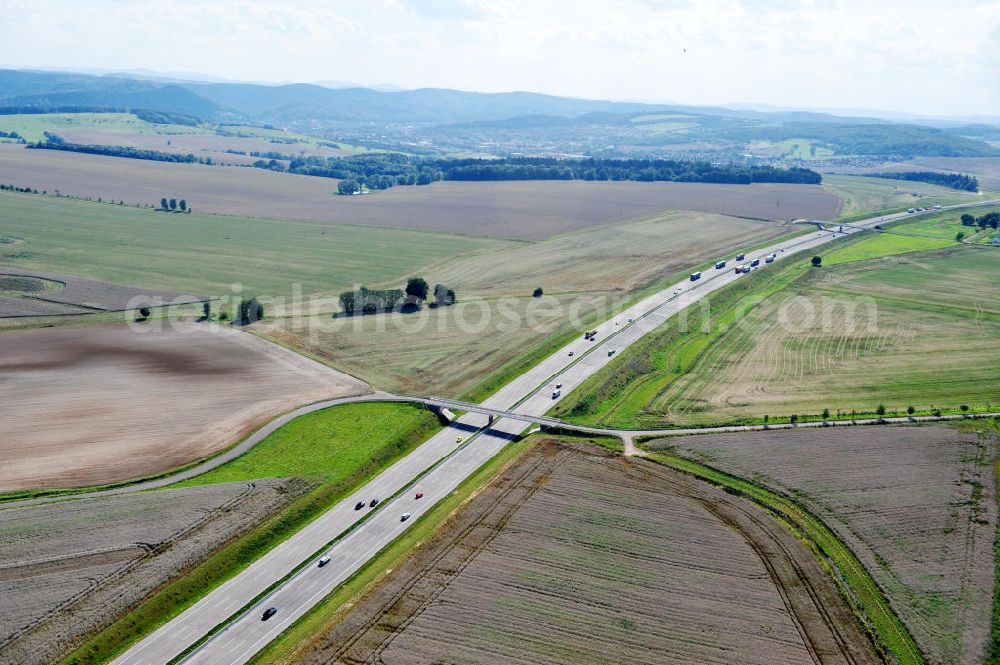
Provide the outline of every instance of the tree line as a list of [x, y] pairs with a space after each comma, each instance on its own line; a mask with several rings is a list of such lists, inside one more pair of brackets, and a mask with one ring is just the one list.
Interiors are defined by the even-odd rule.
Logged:
[[254, 162], [255, 167], [307, 175], [339, 179], [338, 193], [348, 195], [370, 190], [380, 190], [400, 185], [426, 185], [439, 180], [472, 181], [549, 180], [622, 181], [662, 181], [737, 184], [772, 183], [819, 184], [822, 180], [821, 174], [805, 168], [779, 168], [768, 165], [713, 164], [706, 161], [654, 159], [599, 159], [591, 158], [569, 159], [543, 158], [457, 159], [427, 159], [392, 153], [343, 157], [293, 157], [286, 165], [275, 158]]
[[342, 311], [346, 314], [371, 314], [398, 311], [404, 311], [408, 308], [416, 309], [433, 294], [430, 307], [449, 306], [456, 302], [456, 292], [443, 284], [436, 284], [432, 293], [426, 280], [421, 277], [411, 277], [407, 282], [405, 289], [370, 289], [363, 286], [353, 291], [346, 291], [340, 294], [339, 299]]
[[978, 179], [974, 176], [960, 174], [925, 171], [910, 171], [908, 172], [885, 172], [864, 174], [869, 177], [925, 182], [951, 188], [962, 191], [975, 192], [979, 190]]
[[177, 212], [175, 211], [184, 212], [189, 212], [191, 211], [185, 199], [180, 199], [163, 197], [160, 201], [159, 210]]
[[962, 215], [960, 219], [963, 226], [973, 227], [977, 225], [980, 230], [984, 230], [989, 227], [995, 230], [1000, 226], [1000, 212], [993, 211], [977, 217], [967, 213]]
[[30, 143], [25, 147], [32, 149], [45, 149], [137, 159], [167, 162], [187, 163], [214, 164], [211, 157], [199, 157], [192, 154], [171, 153], [125, 146], [92, 145], [69, 143], [52, 133], [46, 132], [46, 141]]

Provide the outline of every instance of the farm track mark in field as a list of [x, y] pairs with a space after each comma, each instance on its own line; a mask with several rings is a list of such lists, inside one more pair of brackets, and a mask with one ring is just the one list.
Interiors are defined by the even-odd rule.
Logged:
[[[565, 453], [557, 453], [555, 457], [542, 456], [529, 467], [519, 471], [519, 476], [504, 489], [478, 519], [470, 523], [457, 534], [447, 547], [442, 548], [424, 568], [383, 605], [381, 613], [364, 624], [336, 653], [328, 662], [360, 663], [379, 660], [382, 653], [396, 637], [442, 594], [450, 583], [457, 578], [469, 563], [492, 542], [495, 537], [506, 527], [512, 515], [526, 503], [537, 490], [545, 484], [553, 472], [563, 460]], [[406, 614], [403, 622], [393, 623], [390, 618], [392, 611], [416, 585], [435, 573], [441, 578], [441, 571], [434, 568], [457, 548], [461, 548], [464, 554], [456, 566], [454, 561], [431, 593], [426, 593], [420, 605]], [[376, 627], [387, 634], [364, 661], [353, 659], [347, 654], [365, 634]], [[477, 544], [470, 546], [463, 542], [466, 536], [484, 527], [489, 531]], [[506, 504], [500, 516], [491, 512], [516, 492], [522, 495]], [[532, 478], [530, 487], [526, 490], [520, 484], [537, 470], [541, 470], [541, 474]], [[492, 523], [486, 524], [487, 519]]]
[[[300, 663], [360, 663], [432, 661], [429, 649], [455, 659], [476, 652], [478, 660], [541, 663], [572, 663], [589, 653], [593, 663], [649, 662], [652, 653], [658, 662], [691, 664], [704, 662], [877, 663], [871, 648], [829, 576], [821, 568], [810, 551], [776, 523], [772, 525], [807, 564], [806, 568], [784, 565], [782, 575], [815, 574], [855, 633], [854, 657], [845, 656], [816, 608], [805, 621], [816, 646], [808, 645], [790, 610], [816, 601], [808, 593], [789, 584], [790, 606], [776, 588], [768, 567], [743, 536], [716, 519], [697, 498], [707, 494], [717, 501], [743, 504], [720, 490], [678, 474], [668, 483], [671, 472], [647, 463], [564, 446], [556, 453], [533, 448], [519, 464], [532, 466], [530, 474], [506, 472], [499, 488], [489, 486], [453, 518], [452, 527], [425, 544], [347, 612], [329, 632], [296, 657]], [[668, 547], [657, 547], [666, 522], [679, 530]], [[733, 613], [732, 604], [754, 603], [755, 611]], [[744, 522], [756, 531], [771, 520], [762, 511], [760, 523]], [[656, 619], [634, 605], [648, 601]], [[784, 557], [789, 552], [773, 545], [774, 557]], [[678, 581], [658, 581], [655, 570]], [[734, 584], [731, 593], [715, 588], [720, 584]], [[550, 456], [539, 468], [539, 455]], [[441, 569], [427, 575], [427, 566]]]
[[[931, 662], [979, 664], [989, 638], [989, 611], [992, 606], [993, 567], [984, 562], [992, 561], [996, 524], [993, 469], [995, 442], [991, 434], [962, 433], [945, 426], [904, 426], [855, 430], [795, 430], [747, 435], [707, 435], [662, 441], [682, 457], [784, 495], [820, 520], [852, 551], [856, 562], [845, 560], [837, 565], [864, 566], [868, 574], [856, 577], [861, 570], [844, 571], [851, 584], [875, 585]], [[884, 468], [897, 469], [887, 475]]]
[[[816, 663], [844, 662], [854, 664], [878, 661], [869, 649], [858, 649], [860, 627], [844, 603], [834, 603], [840, 611], [829, 609], [831, 591], [835, 599], [839, 591], [807, 551], [804, 565], [811, 562], [813, 570], [806, 572], [802, 559], [803, 551], [791, 551], [801, 546], [787, 529], [768, 514], [750, 508], [753, 504], [718, 493], [708, 491], [705, 486], [695, 488], [678, 473], [667, 474], [666, 470], [644, 464], [643, 469], [633, 468], [625, 473], [653, 476], [676, 488], [677, 492], [703, 508], [722, 523], [741, 535], [761, 560], [785, 603]], [[828, 633], [824, 634], [814, 623], [820, 620]], [[809, 603], [800, 596], [803, 590], [807, 594]], [[828, 587], [821, 592], [819, 586]]]

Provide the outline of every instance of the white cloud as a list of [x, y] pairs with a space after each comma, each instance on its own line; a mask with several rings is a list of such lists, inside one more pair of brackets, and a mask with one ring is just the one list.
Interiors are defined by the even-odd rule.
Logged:
[[995, 56], [1000, 28], [1000, 1], [954, 0], [946, 5], [930, 0], [545, 0], [215, 0], [209, 4], [192, 0], [35, 0], [0, 0], [0, 62], [26, 67], [63, 66], [197, 71], [236, 79], [287, 81], [343, 79], [417, 87], [432, 86], [484, 90], [529, 90], [588, 97], [655, 99], [692, 103], [756, 102], [795, 106], [878, 108], [924, 113], [1000, 115], [1000, 59]]

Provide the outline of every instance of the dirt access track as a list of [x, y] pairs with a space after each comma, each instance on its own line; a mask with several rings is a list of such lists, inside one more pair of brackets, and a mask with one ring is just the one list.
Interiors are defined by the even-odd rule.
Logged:
[[299, 647], [294, 663], [400, 663], [423, 662], [500, 663], [768, 663], [880, 663], [831, 578], [811, 552], [788, 531], [755, 506], [708, 485], [645, 460], [627, 459], [591, 448], [578, 448], [543, 440], [507, 468], [396, 569], [340, 614], [322, 634]]
[[157, 204], [164, 195], [184, 198], [196, 211], [287, 219], [408, 228], [536, 240], [593, 226], [640, 218], [668, 209], [680, 209], [772, 220], [834, 217], [842, 207], [841, 199], [817, 185], [766, 184], [732, 185], [698, 183], [585, 182], [581, 181], [479, 182], [441, 182], [426, 186], [402, 186], [364, 196], [336, 196], [336, 180], [249, 168], [169, 163], [47, 150], [29, 150], [20, 145], [0, 144], [0, 182], [73, 196], [122, 200], [130, 204]]
[[220, 451], [272, 418], [295, 407], [320, 400], [365, 393], [370, 389], [365, 383], [248, 334], [221, 326], [191, 323], [158, 331], [154, 320], [145, 328], [134, 326], [65, 327], [0, 333], [0, 402], [3, 406], [0, 430], [0, 492], [85, 486], [117, 482], [157, 474]]
[[60, 284], [61, 288], [33, 293], [28, 297], [4, 297], [0, 287], [0, 318], [7, 317], [92, 313], [96, 311], [122, 311], [131, 308], [136, 309], [144, 305], [153, 306], [188, 304], [209, 300], [203, 296], [160, 290], [145, 289], [84, 278], [9, 267], [0, 266], [0, 277], [8, 276], [29, 277]]

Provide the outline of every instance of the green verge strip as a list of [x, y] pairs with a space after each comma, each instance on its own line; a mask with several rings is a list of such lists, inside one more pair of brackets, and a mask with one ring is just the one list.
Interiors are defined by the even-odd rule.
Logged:
[[151, 596], [106, 628], [89, 638], [60, 661], [61, 665], [88, 665], [107, 662], [181, 613], [216, 588], [234, 576], [247, 565], [286, 540], [300, 529], [379, 473], [386, 467], [410, 452], [438, 429], [437, 422], [417, 427], [403, 436], [403, 445], [398, 441], [389, 441], [377, 451], [368, 464], [341, 480], [320, 485], [299, 498], [243, 536], [234, 539], [201, 563], [183, 572], [181, 576], [160, 588]]
[[338, 620], [352, 599], [375, 583], [408, 555], [422, 542], [428, 538], [468, 499], [510, 463], [526, 452], [534, 444], [530, 436], [508, 445], [464, 481], [451, 493], [418, 519], [413, 526], [369, 560], [366, 564], [294, 623], [249, 661], [249, 665], [292, 662], [297, 651], [321, 635]]
[[925, 660], [921, 651], [909, 632], [895, 613], [875, 581], [850, 549], [819, 519], [787, 497], [750, 482], [685, 458], [671, 452], [657, 451], [646, 454], [648, 459], [696, 477], [745, 497], [774, 513], [805, 535], [836, 569], [840, 576], [834, 576], [842, 586], [846, 586], [846, 596], [866, 620], [866, 624], [884, 648], [894, 656], [899, 665], [923, 664]]
[[239, 609], [214, 627], [179, 654], [169, 661], [167, 665], [174, 665], [183, 661], [212, 639], [228, 625], [240, 619], [280, 587], [293, 579], [323, 553], [358, 529], [397, 498], [406, 493], [416, 484], [435, 469], [476, 441], [482, 431], [477, 431], [466, 439], [463, 444], [433, 463], [414, 477], [404, 486], [387, 499], [379, 503], [376, 509], [368, 512], [335, 537], [308, 555], [284, 576], [274, 582]]

